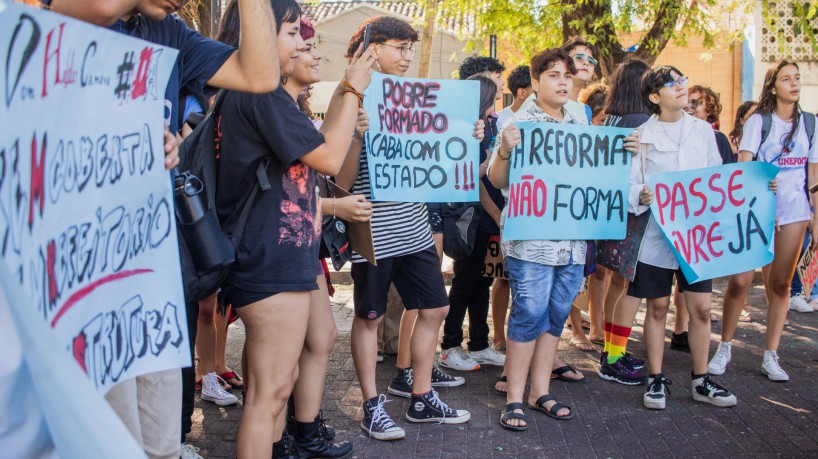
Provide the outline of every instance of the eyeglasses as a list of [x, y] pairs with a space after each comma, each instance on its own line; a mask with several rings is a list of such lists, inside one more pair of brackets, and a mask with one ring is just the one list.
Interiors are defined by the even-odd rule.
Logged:
[[688, 82], [689, 78], [685, 76], [662, 84], [662, 87], [667, 88], [672, 88], [677, 86], [682, 87], [687, 87]]
[[689, 99], [689, 105], [690, 105], [692, 109], [696, 109], [699, 106], [703, 104], [703, 101], [699, 99]]
[[580, 62], [584, 62], [586, 61], [595, 67], [598, 63], [598, 61], [594, 58], [583, 53], [578, 53], [574, 55], [574, 59]]
[[379, 43], [382, 45], [388, 46], [390, 47], [399, 49], [401, 57], [414, 56], [415, 52], [415, 50], [413, 46], [400, 45], [401, 46], [385, 43]]

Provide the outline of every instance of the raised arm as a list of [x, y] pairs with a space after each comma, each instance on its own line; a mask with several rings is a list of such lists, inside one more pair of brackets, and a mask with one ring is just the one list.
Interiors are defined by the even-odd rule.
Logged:
[[209, 85], [220, 88], [256, 93], [272, 92], [278, 87], [280, 80], [280, 70], [277, 46], [276, 24], [270, 0], [238, 0], [241, 22], [239, 47], [237, 51], [227, 60], [208, 82]]

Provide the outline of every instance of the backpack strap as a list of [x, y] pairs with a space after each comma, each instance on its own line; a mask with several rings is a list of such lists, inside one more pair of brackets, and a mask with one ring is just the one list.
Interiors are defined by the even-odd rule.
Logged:
[[802, 112], [803, 116], [804, 124], [808, 138], [809, 146], [809, 150], [812, 150], [813, 144], [813, 138], [815, 134], [816, 128], [816, 117], [814, 114], [807, 112]]
[[269, 190], [271, 186], [266, 172], [271, 159], [264, 157], [258, 164], [256, 170], [256, 176], [258, 180], [258, 186], [254, 186], [248, 199], [243, 207], [233, 232], [230, 238], [235, 248], [237, 248], [243, 236], [244, 231], [250, 211], [260, 190], [265, 191]]
[[762, 146], [769, 136], [772, 126], [772, 114], [768, 113], [761, 114], [762, 119], [761, 138], [757, 152], [753, 159], [756, 160]]

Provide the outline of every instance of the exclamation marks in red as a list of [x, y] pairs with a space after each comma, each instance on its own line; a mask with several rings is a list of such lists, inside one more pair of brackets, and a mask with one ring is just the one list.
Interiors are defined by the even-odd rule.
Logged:
[[[460, 191], [461, 187], [465, 191], [476, 189], [476, 185], [474, 177], [474, 164], [471, 162], [464, 162], [462, 165], [462, 174], [461, 171], [461, 165], [455, 165], [455, 189]], [[462, 187], [460, 179], [462, 175]]]

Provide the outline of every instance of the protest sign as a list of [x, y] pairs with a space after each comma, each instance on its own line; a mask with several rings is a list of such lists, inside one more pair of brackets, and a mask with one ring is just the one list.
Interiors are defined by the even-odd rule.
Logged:
[[691, 283], [751, 270], [767, 264], [773, 260], [772, 245], [775, 216], [775, 196], [768, 186], [779, 170], [776, 166], [762, 162], [744, 162], [727, 165], [661, 174], [651, 178], [649, 183], [655, 197], [651, 206], [652, 216], [669, 242], [687, 280]]
[[479, 143], [473, 136], [474, 124], [479, 118], [479, 81], [437, 80], [399, 77], [373, 72], [371, 83], [365, 92], [364, 105], [371, 125], [365, 139], [367, 164], [373, 201], [418, 202], [473, 202], [479, 200]]
[[516, 122], [521, 132], [521, 142], [510, 155], [509, 190], [508, 202], [504, 210], [505, 216], [503, 235], [506, 240], [616, 240], [625, 238], [631, 153], [624, 149], [624, 138], [632, 133], [632, 129], [540, 122]]
[[481, 273], [483, 277], [506, 279], [508, 278], [504, 268], [504, 259], [501, 248], [501, 239], [499, 235], [492, 235], [489, 239], [487, 248], [487, 252], [484, 261], [483, 267]]
[[163, 95], [178, 51], [15, 3], [5, 3], [0, 14], [0, 43], [4, 52], [0, 82], [4, 94], [0, 105], [0, 237], [0, 256], [30, 299], [38, 317], [49, 325], [67, 356], [75, 359], [101, 393], [113, 384], [140, 374], [190, 365], [190, 358], [169, 172], [164, 169], [163, 117], [171, 110]]
[[798, 263], [796, 271], [801, 280], [803, 289], [803, 294], [805, 298], [810, 299], [810, 294], [816, 281], [818, 278], [818, 256], [816, 256], [815, 249], [809, 246], [804, 251]]

